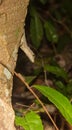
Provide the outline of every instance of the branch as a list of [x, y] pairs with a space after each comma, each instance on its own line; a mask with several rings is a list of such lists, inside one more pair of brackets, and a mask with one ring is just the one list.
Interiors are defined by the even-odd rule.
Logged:
[[21, 74], [19, 73], [14, 72], [14, 73], [24, 84], [27, 88], [34, 96], [39, 102], [48, 116], [53, 124], [56, 130], [59, 130], [54, 121], [49, 113], [47, 109], [44, 105], [43, 103], [32, 89], [27, 83]]

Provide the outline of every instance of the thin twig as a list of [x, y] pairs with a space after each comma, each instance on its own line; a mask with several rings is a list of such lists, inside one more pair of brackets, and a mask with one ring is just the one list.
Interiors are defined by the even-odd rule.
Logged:
[[63, 21], [59, 21], [52, 16], [50, 12], [49, 13], [48, 11], [49, 15], [53, 21], [63, 26], [64, 28], [71, 36], [72, 38], [72, 33], [68, 27]]
[[59, 130], [57, 126], [51, 116], [47, 110], [47, 109], [44, 105], [43, 103], [32, 89], [27, 83], [21, 74], [19, 73], [14, 72], [15, 75], [24, 83], [27, 88], [34, 96], [39, 102], [48, 116], [53, 124], [56, 130]]

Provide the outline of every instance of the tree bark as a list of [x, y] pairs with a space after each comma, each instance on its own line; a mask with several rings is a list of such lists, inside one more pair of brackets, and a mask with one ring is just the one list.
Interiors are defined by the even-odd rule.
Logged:
[[23, 34], [23, 31], [24, 23], [27, 11], [27, 7], [29, 2], [28, 0], [0, 0], [0, 129], [3, 130], [15, 130], [14, 123], [14, 112], [12, 108], [11, 99], [12, 94], [13, 78], [14, 71], [16, 64], [17, 59], [17, 55], [18, 49], [20, 45], [20, 41]]

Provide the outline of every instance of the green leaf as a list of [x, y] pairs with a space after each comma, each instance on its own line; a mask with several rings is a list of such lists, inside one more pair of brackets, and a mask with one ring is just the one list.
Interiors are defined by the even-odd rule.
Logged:
[[62, 20], [62, 16], [60, 12], [61, 11], [55, 10], [54, 13], [55, 16], [58, 21], [61, 21]]
[[29, 10], [30, 16], [33, 17], [36, 15], [37, 15], [37, 11], [35, 6], [31, 4], [30, 3]]
[[59, 53], [63, 52], [63, 50], [68, 43], [71, 43], [72, 39], [71, 39], [70, 35], [64, 33], [62, 36], [59, 36], [59, 40], [57, 46], [58, 44], [57, 49]]
[[38, 116], [35, 112], [31, 111], [32, 112], [27, 113], [25, 117], [20, 117], [16, 116], [15, 121], [16, 125], [22, 126], [25, 130], [43, 130], [43, 126], [39, 115]]
[[47, 0], [39, 0], [42, 4], [46, 4]]
[[67, 86], [66, 86], [60, 81], [56, 81], [55, 84], [57, 90], [66, 96], [67, 96], [67, 89], [66, 91]]
[[62, 8], [66, 10], [67, 15], [72, 17], [72, 0], [64, 0], [66, 1], [62, 1]]
[[68, 77], [67, 73], [65, 72], [67, 71], [63, 71], [65, 70], [61, 68], [56, 66], [49, 65], [45, 65], [44, 68], [46, 71], [51, 72], [51, 73], [56, 75], [57, 77], [61, 77], [65, 79], [69, 78]]
[[35, 76], [24, 76], [25, 79], [28, 84], [29, 84], [37, 77]]
[[51, 88], [47, 86], [34, 85], [35, 88], [39, 90], [42, 94], [48, 98], [59, 110], [68, 122], [72, 125], [72, 105], [71, 105], [69, 100], [63, 95], [57, 91], [52, 88]]
[[55, 84], [55, 85], [61, 89], [65, 88], [64, 84], [60, 81], [56, 81]]
[[71, 95], [72, 98], [72, 80], [70, 81], [69, 82], [67, 85], [66, 89], [69, 95]]
[[47, 20], [44, 25], [46, 35], [47, 39], [51, 42], [56, 43], [58, 42], [58, 35], [56, 31], [56, 29], [52, 23], [51, 22], [47, 22]]
[[43, 28], [42, 23], [40, 19], [38, 14], [34, 13], [36, 14], [32, 17], [31, 16], [30, 27], [30, 35], [33, 45], [37, 48], [40, 46], [42, 38], [43, 38]]

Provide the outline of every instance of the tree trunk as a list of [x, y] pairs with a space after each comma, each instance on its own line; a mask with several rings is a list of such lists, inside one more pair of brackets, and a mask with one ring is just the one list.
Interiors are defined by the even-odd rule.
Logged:
[[20, 45], [20, 40], [22, 36], [24, 30], [23, 29], [25, 19], [27, 10], [27, 6], [29, 2], [28, 0], [0, 0], [0, 129], [3, 130], [15, 130], [14, 123], [14, 112], [12, 108], [11, 99], [12, 94], [13, 78], [14, 71], [16, 64], [17, 59], [17, 55], [18, 49]]

